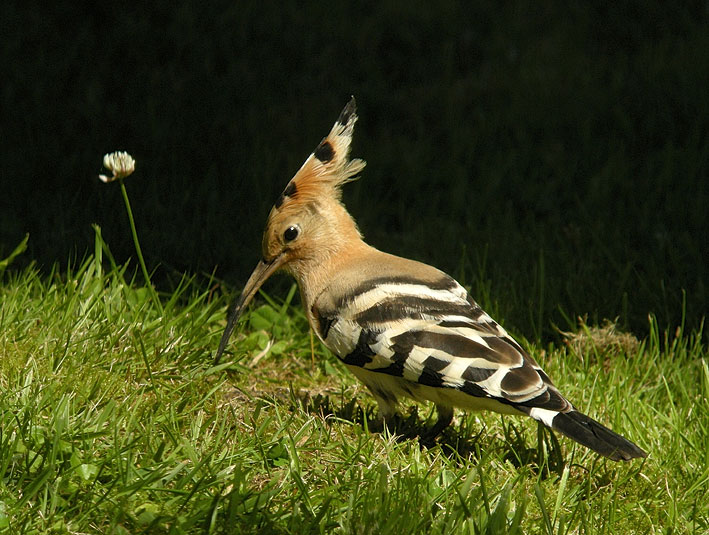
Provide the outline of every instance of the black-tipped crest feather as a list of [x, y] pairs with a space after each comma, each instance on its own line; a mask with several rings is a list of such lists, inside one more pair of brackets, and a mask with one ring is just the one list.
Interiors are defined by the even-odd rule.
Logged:
[[[298, 189], [297, 203], [305, 203], [320, 200], [327, 197], [339, 200], [341, 195], [339, 189], [344, 184], [356, 179], [356, 175], [365, 167], [366, 163], [360, 159], [349, 160], [350, 147], [355, 124], [358, 118], [356, 111], [356, 102], [353, 96], [340, 114], [327, 136], [322, 140], [291, 181]], [[278, 209], [287, 199], [282, 197], [277, 204]]]
[[353, 95], [350, 100], [340, 114], [338, 118], [337, 122], [343, 126], [347, 124], [352, 116], [356, 114], [356, 101]]

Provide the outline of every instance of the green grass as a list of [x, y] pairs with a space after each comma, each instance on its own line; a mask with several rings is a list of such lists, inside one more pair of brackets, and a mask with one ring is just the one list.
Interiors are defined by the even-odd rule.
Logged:
[[648, 450], [649, 459], [625, 464], [609, 462], [563, 438], [556, 439], [529, 420], [490, 414], [462, 414], [436, 445], [422, 446], [414, 436], [435, 418], [429, 406], [405, 406], [405, 439], [369, 431], [375, 404], [362, 388], [317, 341], [312, 354], [306, 319], [293, 300], [295, 288], [275, 302], [262, 295], [234, 336], [230, 361], [213, 368], [212, 357], [225, 323], [226, 298], [218, 281], [186, 279], [175, 285], [173, 293], [161, 295], [165, 314], [160, 315], [147, 289], [134, 283], [126, 266], [116, 266], [97, 232], [95, 253], [78, 266], [42, 275], [33, 267], [2, 275], [0, 303], [0, 533], [540, 533], [545, 534], [706, 533], [709, 528], [709, 367], [700, 332], [662, 331], [651, 318], [646, 341], [583, 324], [563, 345], [528, 348], [576, 405]]

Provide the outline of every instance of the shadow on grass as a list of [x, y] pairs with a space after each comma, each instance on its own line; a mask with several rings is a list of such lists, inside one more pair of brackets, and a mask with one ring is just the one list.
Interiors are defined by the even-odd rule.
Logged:
[[[432, 436], [425, 417], [420, 417], [418, 405], [410, 406], [406, 414], [398, 414], [394, 421], [386, 425], [387, 430], [400, 442], [417, 440], [422, 450], [438, 447], [445, 456], [461, 465], [473, 460], [478, 461], [482, 458], [484, 451], [491, 449], [501, 449], [500, 458], [518, 468], [526, 467], [544, 479], [551, 476], [561, 476], [565, 466], [560, 445], [554, 434], [539, 424], [537, 433], [538, 443], [536, 447], [529, 447], [524, 436], [517, 428], [513, 422], [503, 423], [504, 440], [496, 440], [495, 445], [485, 438], [485, 428], [480, 429], [476, 434], [471, 434], [466, 421], [458, 427], [449, 426], [437, 436]], [[356, 424], [372, 433], [383, 433], [385, 425], [378, 419], [374, 408], [363, 409], [354, 398], [342, 404], [333, 403], [329, 395], [319, 393], [313, 396], [306, 391], [292, 393], [302, 409], [307, 413], [329, 416]]]

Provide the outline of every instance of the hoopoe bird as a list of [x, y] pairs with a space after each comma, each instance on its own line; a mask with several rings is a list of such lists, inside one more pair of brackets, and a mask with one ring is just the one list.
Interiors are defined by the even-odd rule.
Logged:
[[367, 244], [341, 200], [341, 186], [353, 180], [365, 166], [364, 160], [348, 158], [356, 115], [355, 98], [350, 99], [331, 130], [288, 183], [271, 210], [263, 237], [261, 258], [232, 309], [214, 361], [218, 364], [239, 317], [265, 281], [279, 269], [296, 278], [309, 323], [317, 336], [370, 391], [385, 423], [395, 417], [398, 399], [403, 396], [434, 403], [439, 417], [429, 433], [434, 437], [452, 422], [454, 407], [528, 416], [614, 461], [648, 456], [641, 448], [574, 408], [530, 355], [484, 311], [458, 282], [438, 269], [422, 263], [388, 254]]

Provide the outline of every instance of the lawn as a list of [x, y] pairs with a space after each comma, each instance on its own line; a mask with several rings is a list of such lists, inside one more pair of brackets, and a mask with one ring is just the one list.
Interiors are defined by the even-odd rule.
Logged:
[[370, 431], [375, 402], [317, 341], [313, 344], [293, 287], [275, 299], [262, 294], [241, 323], [222, 366], [211, 366], [224, 323], [228, 295], [220, 281], [207, 277], [180, 280], [160, 296], [163, 316], [131, 266], [115, 264], [97, 229], [95, 251], [81, 263], [45, 274], [32, 267], [2, 274], [0, 302], [0, 533], [564, 533], [706, 533], [709, 528], [709, 363], [700, 332], [686, 332], [681, 325], [665, 330], [651, 316], [644, 341], [607, 325], [583, 325], [551, 345], [526, 344], [529, 350], [576, 405], [649, 451], [647, 460], [617, 464], [538, 428], [532, 420], [461, 412], [436, 444], [421, 444], [415, 436], [436, 417], [429, 406], [406, 405], [403, 438]]

